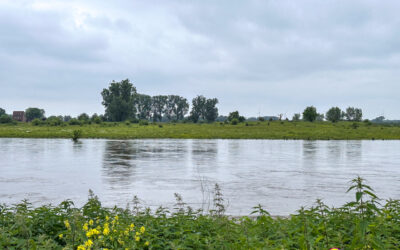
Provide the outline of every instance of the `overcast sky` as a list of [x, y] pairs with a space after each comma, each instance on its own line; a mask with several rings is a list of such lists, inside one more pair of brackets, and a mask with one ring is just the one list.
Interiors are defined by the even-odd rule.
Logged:
[[139, 92], [151, 95], [162, 94], [179, 94], [190, 100], [198, 94], [219, 98], [219, 114], [226, 114], [237, 109], [246, 116], [285, 114], [289, 118], [295, 113], [300, 113], [307, 105], [314, 105], [318, 111], [325, 113], [331, 106], [338, 106], [343, 109], [349, 106], [362, 107], [365, 118], [373, 118], [380, 115], [393, 119], [400, 118], [400, 1], [336, 0], [295, 1], [275, 0], [245, 1], [213, 1], [209, 0], [189, 1], [140, 1], [126, 0], [60, 1], [0, 0], [0, 106], [10, 113], [14, 110], [24, 110], [28, 107], [39, 107], [46, 110], [46, 115], [76, 115], [83, 112], [90, 113], [104, 113], [100, 92], [113, 80], [130, 79]]

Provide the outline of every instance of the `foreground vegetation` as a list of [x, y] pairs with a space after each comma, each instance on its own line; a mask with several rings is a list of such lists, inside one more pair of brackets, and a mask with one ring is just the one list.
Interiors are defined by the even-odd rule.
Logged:
[[400, 125], [371, 124], [370, 122], [339, 122], [335, 123], [327, 122], [308, 122], [300, 121], [296, 122], [288, 121], [282, 121], [245, 122], [234, 125], [227, 123], [201, 123], [197, 124], [191, 123], [150, 123], [146, 122], [137, 123], [123, 122], [119, 123], [109, 122], [75, 125], [68, 125], [65, 123], [55, 126], [49, 125], [36, 125], [33, 123], [28, 123], [4, 124], [0, 125], [0, 137], [29, 138], [72, 138], [74, 134], [78, 133], [80, 138], [98, 138], [121, 139], [150, 138], [173, 138], [222, 139], [303, 139], [314, 140], [318, 139], [327, 140], [334, 140], [341, 139], [345, 140], [366, 139], [400, 139]]
[[339, 208], [329, 208], [318, 199], [315, 206], [309, 209], [301, 208], [297, 213], [285, 218], [273, 218], [260, 206], [254, 207], [253, 217], [234, 218], [225, 216], [222, 196], [219, 192], [214, 195], [214, 209], [205, 214], [187, 207], [178, 194], [176, 206], [170, 210], [161, 207], [153, 212], [140, 206], [136, 197], [131, 207], [123, 208], [105, 208], [94, 195], [90, 193], [88, 202], [81, 208], [75, 208], [71, 201], [65, 201], [57, 206], [42, 206], [34, 209], [27, 201], [9, 207], [5, 205], [0, 206], [0, 248], [13, 249], [179, 249], [327, 249], [335, 247], [342, 249], [398, 249], [400, 245], [400, 200], [389, 200], [381, 206], [378, 199], [369, 186], [365, 185], [363, 179], [359, 178], [353, 180], [349, 191], [355, 192], [355, 200]]

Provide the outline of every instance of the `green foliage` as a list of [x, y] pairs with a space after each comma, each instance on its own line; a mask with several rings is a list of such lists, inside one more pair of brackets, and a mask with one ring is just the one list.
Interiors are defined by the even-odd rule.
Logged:
[[136, 88], [130, 82], [128, 78], [119, 82], [112, 81], [108, 89], [103, 89], [102, 93], [103, 101], [102, 103], [105, 107], [105, 113], [109, 120], [114, 121], [123, 121], [132, 117], [133, 117], [136, 112], [135, 108], [135, 104]]
[[338, 107], [331, 107], [326, 114], [326, 119], [329, 121], [333, 122], [337, 122], [341, 120], [342, 118], [342, 112], [340, 108]]
[[1, 116], [6, 114], [6, 111], [2, 108], [0, 108], [0, 118]]
[[312, 106], [310, 106], [306, 108], [303, 113], [303, 119], [306, 121], [312, 122], [315, 121], [318, 115], [316, 108]]
[[69, 120], [69, 125], [81, 125], [81, 121], [75, 118], [73, 118]]
[[297, 113], [296, 112], [293, 116], [292, 121], [300, 121], [301, 114]]
[[0, 123], [4, 124], [8, 123], [12, 123], [13, 121], [11, 117], [12, 116], [6, 115], [8, 114], [4, 114], [0, 116]]
[[31, 108], [26, 109], [25, 114], [26, 118], [28, 122], [31, 121], [36, 118], [40, 119], [44, 118], [45, 111], [43, 109], [35, 108], [29, 107]]
[[115, 207], [111, 208], [104, 207], [96, 196], [90, 190], [88, 202], [81, 208], [76, 208], [69, 199], [56, 206], [47, 205], [35, 208], [27, 200], [12, 206], [0, 205], [0, 249], [7, 249], [137, 249], [329, 249], [335, 247], [342, 249], [398, 249], [400, 242], [400, 200], [388, 200], [383, 206], [377, 203], [378, 198], [362, 178], [358, 177], [352, 181], [348, 192], [355, 192], [355, 199], [341, 207], [331, 209], [318, 199], [313, 207], [300, 209], [294, 214], [287, 217], [273, 217], [260, 205], [254, 207], [251, 216], [229, 217], [224, 215], [225, 210], [224, 201], [220, 187], [216, 185], [214, 191], [213, 208], [209, 211], [194, 210], [185, 204], [181, 195], [175, 193], [176, 203], [172, 209], [161, 207], [153, 211], [142, 206], [138, 197], [134, 197], [132, 207], [122, 208]]
[[166, 112], [166, 106], [168, 98], [168, 96], [160, 95], [156, 96], [153, 96], [151, 100], [152, 101], [151, 106], [152, 104], [152, 114], [153, 122], [159, 121], [163, 120], [162, 119], [163, 114]]
[[37, 118], [36, 118], [32, 120], [31, 124], [34, 126], [38, 126], [42, 124], [42, 120], [41, 120]]
[[72, 135], [72, 140], [76, 142], [77, 140], [78, 142], [78, 139], [82, 137], [82, 131], [80, 130], [73, 130]]
[[237, 125], [239, 122], [240, 121], [236, 118], [234, 118], [230, 121], [231, 125]]
[[[47, 118], [46, 123], [50, 126], [59, 126], [63, 124], [63, 120], [59, 117], [53, 116], [51, 116]], [[37, 122], [38, 121], [34, 122], [37, 123]]]
[[362, 111], [361, 109], [352, 107], [348, 107], [345, 112], [344, 115], [348, 121], [362, 121], [362, 115], [363, 117]]
[[[236, 122], [241, 122], [240, 123], [245, 121], [245, 117], [244, 116], [240, 116], [238, 111], [236, 111], [229, 113], [229, 114], [227, 119], [229, 123], [230, 121], [232, 125], [232, 120], [235, 119], [238, 121]], [[238, 123], [234, 124], [236, 125]]]
[[140, 126], [145, 126], [149, 125], [149, 122], [146, 120], [140, 120], [139, 123]]

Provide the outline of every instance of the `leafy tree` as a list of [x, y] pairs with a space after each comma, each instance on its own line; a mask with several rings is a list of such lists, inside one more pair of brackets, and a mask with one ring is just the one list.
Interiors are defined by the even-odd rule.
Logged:
[[214, 99], [207, 99], [205, 106], [205, 110], [204, 117], [208, 122], [214, 122], [218, 116], [218, 109], [216, 106], [217, 103], [218, 105], [218, 99], [216, 98], [212, 98]]
[[204, 108], [207, 101], [207, 99], [203, 96], [202, 95], [195, 97], [192, 101], [192, 109], [190, 113], [190, 117], [192, 121], [196, 123], [199, 119], [204, 119], [203, 115], [204, 113]]
[[303, 113], [303, 118], [304, 120], [312, 122], [315, 121], [318, 115], [318, 114], [315, 107], [311, 106], [310, 106], [306, 108]]
[[152, 99], [152, 115], [153, 121], [161, 121], [162, 119], [164, 113], [165, 115], [166, 105], [166, 104], [168, 97], [163, 95], [159, 95], [157, 96], [153, 96]]
[[92, 123], [93, 122], [97, 124], [99, 124], [103, 121], [102, 120], [99, 115], [96, 114], [98, 113], [94, 113], [91, 117], [90, 119]]
[[78, 116], [78, 120], [86, 122], [89, 121], [89, 115], [85, 113], [83, 113]]
[[12, 123], [13, 120], [12, 119], [10, 115], [4, 114], [0, 116], [0, 123]]
[[236, 119], [238, 123], [239, 122], [243, 122], [245, 121], [245, 117], [244, 116], [240, 116], [238, 111], [236, 111], [229, 113], [229, 114], [227, 119], [229, 123], [230, 122], [234, 119]]
[[45, 111], [43, 109], [35, 108], [29, 107], [31, 108], [26, 109], [25, 113], [27, 121], [31, 121], [36, 118], [39, 119], [43, 119], [44, 117]]
[[201, 95], [199, 96], [198, 96], [192, 100], [192, 108], [190, 117], [193, 122], [197, 122], [199, 119], [208, 120], [206, 121], [211, 122], [215, 121], [218, 116], [218, 108], [217, 110], [216, 105], [218, 102], [218, 98], [208, 99]]
[[361, 121], [362, 119], [362, 110], [358, 108], [350, 107], [349, 106], [346, 110], [345, 116], [348, 121]]
[[293, 121], [299, 121], [301, 116], [299, 113], [295, 113], [292, 118]]
[[[63, 120], [58, 117], [55, 116], [51, 116], [47, 118], [46, 123], [51, 126], [58, 126], [62, 124], [63, 122]], [[37, 123], [36, 121], [35, 123]]]
[[136, 88], [130, 82], [128, 78], [119, 82], [112, 81], [108, 89], [103, 89], [102, 93], [103, 101], [102, 103], [105, 107], [105, 113], [109, 120], [114, 121], [123, 121], [129, 118], [133, 117], [136, 112], [134, 103], [135, 105]]
[[6, 111], [4, 109], [0, 108], [0, 116], [4, 115], [5, 113], [6, 115]]
[[69, 122], [72, 118], [71, 116], [67, 115], [63, 117], [63, 121], [65, 122]]
[[136, 116], [139, 118], [137, 119], [146, 119], [146, 120], [150, 119], [152, 108], [152, 100], [151, 96], [142, 94], [136, 94], [135, 99]]
[[333, 122], [337, 122], [341, 120], [342, 116], [342, 112], [340, 108], [338, 107], [331, 107], [326, 114], [326, 116], [327, 120]]
[[168, 120], [181, 120], [183, 119], [185, 114], [187, 114], [189, 107], [189, 103], [188, 105], [187, 99], [180, 96], [174, 95], [169, 95], [166, 102], [166, 116]]
[[323, 121], [325, 119], [325, 115], [322, 113], [317, 113], [316, 121]]

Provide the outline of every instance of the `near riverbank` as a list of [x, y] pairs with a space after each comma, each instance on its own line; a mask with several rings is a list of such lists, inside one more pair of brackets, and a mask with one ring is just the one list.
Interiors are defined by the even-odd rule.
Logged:
[[130, 123], [118, 123], [104, 122], [100, 124], [70, 125], [61, 125], [57, 126], [43, 125], [35, 126], [30, 123], [19, 123], [15, 125], [0, 125], [0, 137], [17, 138], [72, 138], [73, 131], [80, 130], [80, 138], [87, 138], [128, 139], [149, 138], [169, 138], [192, 139], [294, 139], [317, 140], [358, 140], [365, 139], [370, 140], [377, 139], [400, 139], [400, 125], [381, 125], [362, 122], [340, 122], [336, 123], [326, 122], [299, 122], [279, 121], [269, 122], [265, 121], [263, 122], [250, 122], [234, 125], [222, 123], [203, 124], [183, 123], [151, 123], [147, 125], [142, 125]]

